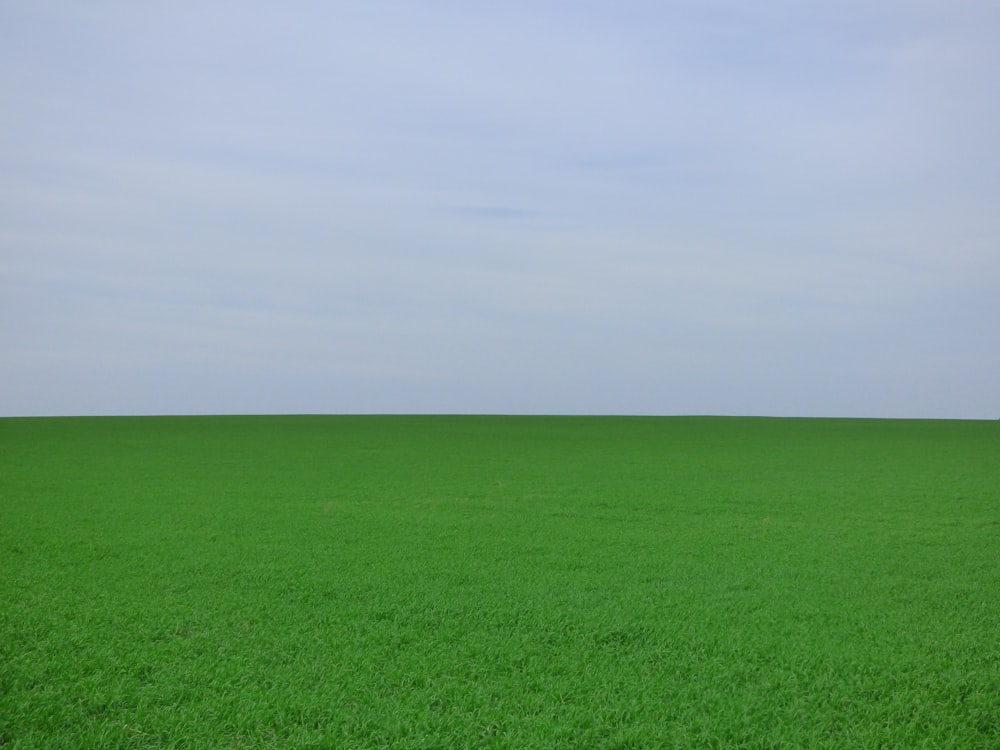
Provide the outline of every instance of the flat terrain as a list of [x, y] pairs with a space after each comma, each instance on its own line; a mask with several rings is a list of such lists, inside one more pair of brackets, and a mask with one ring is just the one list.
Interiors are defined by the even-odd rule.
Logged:
[[734, 748], [991, 748], [1000, 747], [1000, 422], [711, 418], [319, 416], [0, 419], [0, 746], [6, 748]]

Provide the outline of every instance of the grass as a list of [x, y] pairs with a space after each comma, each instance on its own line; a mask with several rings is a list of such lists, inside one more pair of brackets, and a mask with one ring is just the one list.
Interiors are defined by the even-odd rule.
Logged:
[[0, 419], [0, 746], [6, 748], [778, 748], [997, 748], [1000, 736], [1000, 422], [802, 419], [339, 416]]

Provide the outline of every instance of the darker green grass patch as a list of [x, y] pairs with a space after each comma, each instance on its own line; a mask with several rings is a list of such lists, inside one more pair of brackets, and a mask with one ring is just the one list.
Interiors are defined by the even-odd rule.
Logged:
[[803, 747], [995, 748], [1000, 731], [1000, 596], [1000, 423], [967, 421], [672, 418], [318, 416], [2, 419], [0, 435], [0, 746], [15, 748], [517, 747], [522, 748]]

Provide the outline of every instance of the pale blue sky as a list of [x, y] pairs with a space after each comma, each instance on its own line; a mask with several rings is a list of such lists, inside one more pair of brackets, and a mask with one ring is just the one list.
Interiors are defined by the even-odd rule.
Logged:
[[426, 2], [11, 1], [0, 9], [0, 415], [43, 414], [350, 412], [607, 413], [996, 418], [1000, 413], [1000, 7], [994, 0], [778, 0]]

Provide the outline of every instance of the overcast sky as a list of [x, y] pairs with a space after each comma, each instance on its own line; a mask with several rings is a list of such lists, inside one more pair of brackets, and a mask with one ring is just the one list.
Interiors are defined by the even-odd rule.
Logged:
[[996, 0], [586, 0], [130, 1], [11, 0], [0, 5], [0, 414], [399, 412], [706, 414], [892, 417], [997, 418], [1000, 412], [1000, 8]]

